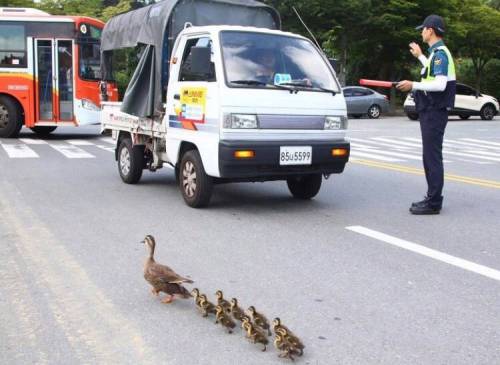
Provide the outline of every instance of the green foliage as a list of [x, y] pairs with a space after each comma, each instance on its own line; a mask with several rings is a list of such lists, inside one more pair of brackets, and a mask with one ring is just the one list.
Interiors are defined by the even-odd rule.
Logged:
[[[299, 20], [292, 7], [295, 7], [327, 55], [337, 57], [341, 64], [342, 81], [348, 84], [357, 84], [360, 78], [372, 78], [394, 80], [419, 78], [420, 64], [409, 53], [408, 44], [412, 41], [417, 41], [425, 52], [428, 47], [421, 42], [420, 33], [413, 28], [420, 25], [428, 14], [439, 14], [445, 18], [447, 25], [445, 41], [457, 60], [458, 79], [484, 91], [495, 95], [499, 95], [500, 85], [498, 68], [500, 56], [500, 0], [295, 0], [263, 0], [280, 11], [284, 30], [299, 33], [309, 38], [309, 34]], [[84, 15], [98, 18], [105, 21], [116, 15], [154, 2], [153, 0], [42, 0], [36, 3], [30, 0], [0, 0], [1, 6], [36, 7], [53, 14]], [[133, 50], [120, 53], [115, 68], [120, 87], [125, 86], [135, 66], [136, 59]]]
[[423, 51], [427, 51], [427, 45], [422, 43], [420, 33], [413, 28], [421, 24], [428, 14], [438, 14], [443, 16], [447, 24], [445, 41], [456, 58], [463, 57], [472, 60], [474, 76], [467, 82], [477, 87], [481, 81], [491, 90], [500, 90], [500, 83], [493, 81], [497, 78], [487, 71], [489, 62], [496, 64], [499, 58], [498, 51], [500, 40], [499, 0], [311, 0], [268, 0], [267, 3], [276, 7], [282, 15], [284, 29], [296, 32], [310, 38], [309, 34], [300, 23], [292, 9], [294, 5], [306, 23], [310, 28], [326, 53], [337, 58], [341, 61], [346, 84], [357, 84], [360, 78], [374, 78], [388, 80], [419, 79], [420, 63], [411, 56], [408, 45], [412, 40], [420, 44]]

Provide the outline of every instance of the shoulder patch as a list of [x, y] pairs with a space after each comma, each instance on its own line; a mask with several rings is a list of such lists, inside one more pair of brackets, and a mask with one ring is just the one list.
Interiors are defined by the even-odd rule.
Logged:
[[437, 58], [436, 58], [434, 62], [435, 65], [437, 66], [441, 65], [442, 61], [441, 59]]

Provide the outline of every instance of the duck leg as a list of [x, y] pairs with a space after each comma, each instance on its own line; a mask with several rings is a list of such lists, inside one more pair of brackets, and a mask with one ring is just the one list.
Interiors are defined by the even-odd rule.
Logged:
[[159, 291], [157, 290], [153, 287], [152, 289], [151, 287], [151, 293], [156, 296], [160, 295], [159, 294]]
[[174, 298], [174, 296], [173, 295], [169, 295], [163, 299], [162, 302], [162, 303], [167, 304], [169, 304], [173, 302]]

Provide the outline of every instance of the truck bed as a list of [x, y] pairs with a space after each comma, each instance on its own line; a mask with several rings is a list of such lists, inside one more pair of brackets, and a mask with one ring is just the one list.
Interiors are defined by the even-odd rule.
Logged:
[[125, 131], [136, 134], [143, 134], [152, 137], [163, 138], [166, 134], [166, 127], [162, 121], [149, 118], [140, 118], [120, 111], [121, 102], [102, 102], [101, 105], [102, 110], [101, 113], [101, 130], [106, 130]]

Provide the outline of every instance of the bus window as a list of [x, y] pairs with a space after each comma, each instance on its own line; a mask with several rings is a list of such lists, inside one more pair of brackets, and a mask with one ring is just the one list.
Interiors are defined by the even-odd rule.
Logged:
[[80, 44], [79, 61], [79, 72], [80, 78], [88, 80], [101, 80], [100, 57], [100, 45], [97, 43], [89, 43], [87, 44]]
[[25, 29], [24, 25], [19, 25], [0, 23], [0, 67], [26, 67], [26, 50]]

